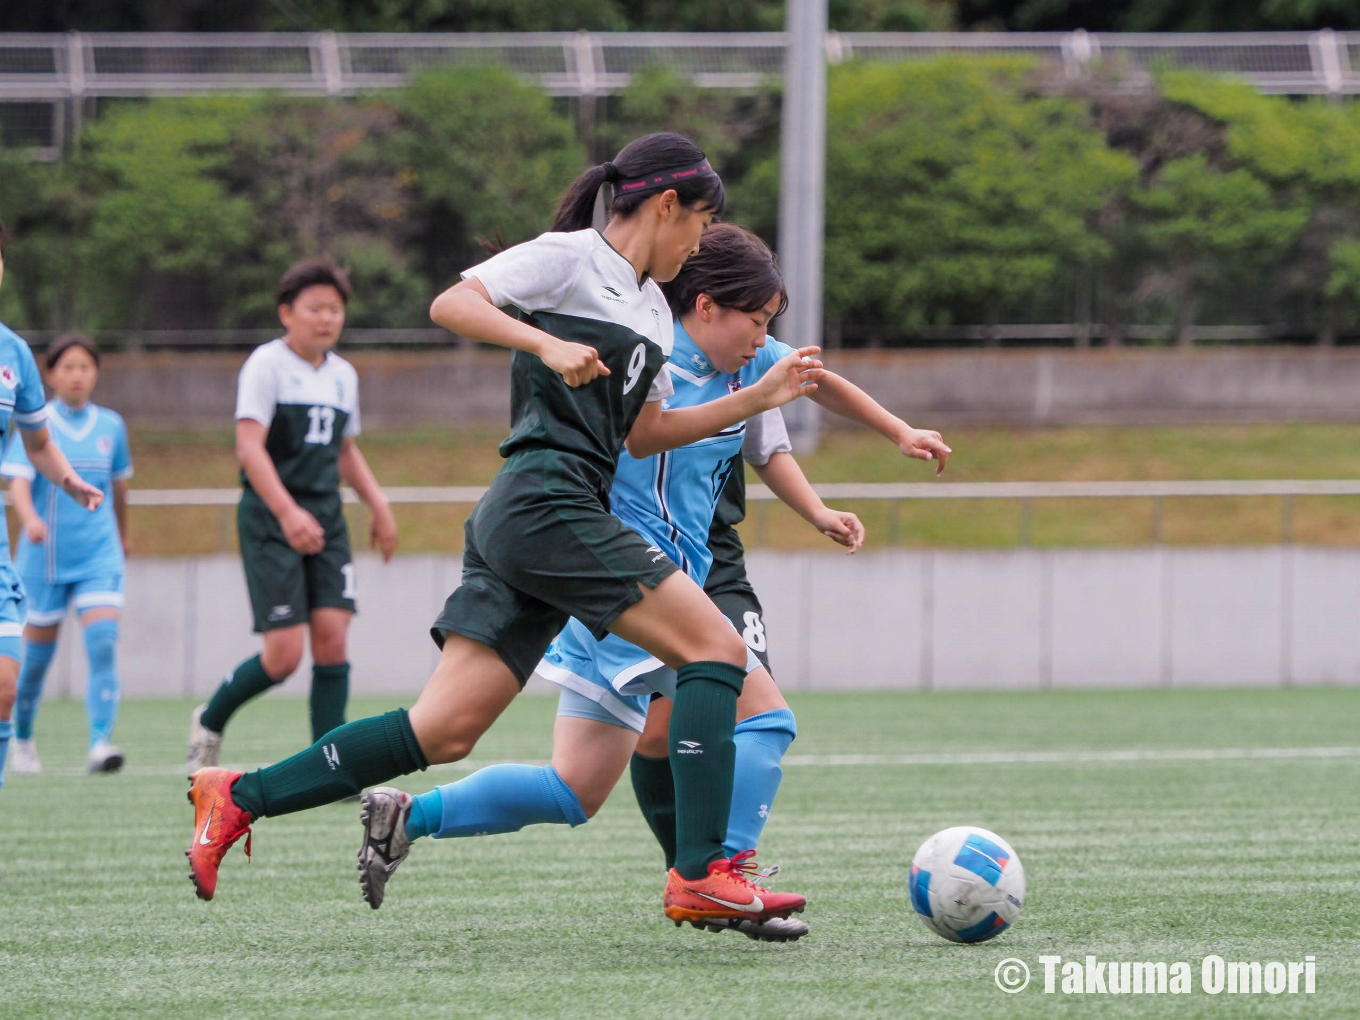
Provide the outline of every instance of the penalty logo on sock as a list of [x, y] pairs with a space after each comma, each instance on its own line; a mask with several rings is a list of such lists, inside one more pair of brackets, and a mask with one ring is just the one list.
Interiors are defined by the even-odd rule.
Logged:
[[686, 754], [701, 755], [703, 751], [701, 742], [682, 740], [678, 742], [680, 746], [677, 750], [677, 754]]
[[336, 745], [333, 743], [328, 745], [323, 745], [322, 750], [326, 761], [331, 770], [337, 770], [340, 765], [340, 758]]

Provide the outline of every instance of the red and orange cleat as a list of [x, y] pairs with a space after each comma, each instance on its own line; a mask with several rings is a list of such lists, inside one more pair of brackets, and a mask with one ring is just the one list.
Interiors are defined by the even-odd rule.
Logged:
[[775, 918], [786, 918], [805, 909], [805, 897], [797, 894], [773, 892], [751, 880], [747, 875], [756, 873], [755, 850], [745, 850], [730, 859], [719, 859], [709, 865], [708, 875], [700, 879], [686, 880], [674, 868], [669, 871], [663, 903], [665, 915], [678, 925], [687, 920], [695, 927], [718, 931], [725, 927], [744, 928], [737, 922], [763, 922]]
[[190, 779], [191, 787], [187, 797], [195, 810], [195, 826], [190, 848], [185, 852], [191, 866], [190, 878], [200, 899], [211, 900], [215, 893], [220, 862], [227, 851], [242, 835], [246, 836], [245, 852], [248, 859], [251, 852], [250, 825], [253, 817], [236, 806], [231, 797], [231, 785], [243, 773], [222, 768], [211, 767], [198, 770]]

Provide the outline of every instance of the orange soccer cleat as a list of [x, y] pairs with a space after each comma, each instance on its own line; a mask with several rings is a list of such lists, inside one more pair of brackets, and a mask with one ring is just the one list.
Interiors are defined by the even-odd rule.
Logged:
[[797, 894], [773, 892], [747, 877], [756, 871], [753, 850], [745, 850], [730, 859], [719, 859], [709, 865], [708, 875], [700, 879], [686, 880], [674, 868], [669, 871], [663, 903], [665, 915], [678, 925], [687, 920], [695, 927], [718, 931], [726, 927], [745, 928], [738, 922], [763, 922], [775, 918], [784, 918], [805, 908], [805, 897]]
[[243, 774], [238, 771], [211, 767], [198, 770], [190, 779], [191, 785], [188, 797], [195, 810], [195, 826], [190, 848], [185, 851], [191, 866], [190, 878], [200, 899], [211, 900], [214, 896], [220, 863], [227, 851], [242, 835], [246, 836], [245, 852], [248, 859], [251, 852], [250, 825], [253, 817], [236, 806], [231, 797], [231, 784]]

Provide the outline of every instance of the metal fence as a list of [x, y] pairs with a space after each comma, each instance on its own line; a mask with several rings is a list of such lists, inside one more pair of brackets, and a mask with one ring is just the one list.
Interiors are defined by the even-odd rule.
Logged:
[[[784, 69], [785, 33], [711, 34], [656, 33], [322, 34], [0, 34], [0, 128], [9, 144], [31, 145], [53, 158], [79, 123], [85, 99], [267, 90], [314, 96], [343, 96], [366, 90], [402, 86], [412, 74], [433, 67], [492, 65], [507, 67], [532, 78], [552, 95], [586, 100], [622, 91], [639, 68], [661, 64], [690, 75], [699, 87], [751, 89], [780, 75]], [[1039, 33], [827, 33], [825, 51], [832, 64], [852, 59], [895, 61], [944, 53], [979, 54], [1026, 53], [1050, 62], [1074, 78], [1091, 66], [1116, 65], [1135, 86], [1157, 66], [1178, 66], [1243, 76], [1264, 93], [1350, 95], [1360, 93], [1360, 34], [1316, 33], [1147, 34]]]
[[[1293, 541], [1295, 498], [1360, 496], [1360, 479], [1267, 480], [1088, 481], [1077, 482], [885, 483], [815, 483], [819, 497], [834, 501], [906, 501], [1007, 500], [1021, 503], [1019, 545], [1032, 544], [1033, 505], [1036, 501], [1064, 499], [1147, 499], [1153, 501], [1152, 543], [1162, 542], [1162, 519], [1166, 500], [1180, 498], [1280, 498], [1279, 540], [1285, 544]], [[133, 489], [129, 495], [129, 505], [153, 507], [232, 507], [240, 500], [239, 488], [204, 488], [200, 489]], [[396, 486], [383, 490], [393, 505], [471, 505], [487, 491], [483, 486], [408, 487]], [[778, 501], [775, 495], [766, 485], [748, 485], [747, 500], [760, 504]], [[359, 503], [352, 489], [341, 490], [345, 503]], [[888, 544], [896, 540], [897, 526], [891, 526]]]

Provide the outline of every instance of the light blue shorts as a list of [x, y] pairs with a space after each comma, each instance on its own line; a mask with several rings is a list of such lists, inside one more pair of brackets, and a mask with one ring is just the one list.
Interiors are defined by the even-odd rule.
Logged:
[[[643, 731], [649, 702], [654, 693], [674, 698], [677, 673], [644, 650], [612, 634], [597, 642], [587, 629], [573, 618], [555, 640], [535, 669], [534, 674], [593, 702], [615, 720], [639, 733]], [[759, 659], [747, 649], [747, 673], [762, 666]], [[590, 718], [579, 711], [579, 701], [577, 711], [564, 711], [559, 703], [559, 714]]]
[[78, 614], [96, 608], [122, 608], [124, 603], [124, 574], [120, 571], [73, 582], [51, 584], [39, 578], [25, 578], [23, 582], [28, 598], [26, 623], [34, 626], [45, 627], [59, 624], [65, 616], [68, 607], [73, 601]]
[[26, 598], [23, 583], [10, 565], [3, 563], [0, 567], [0, 656], [20, 661], [22, 657], [22, 632]]

